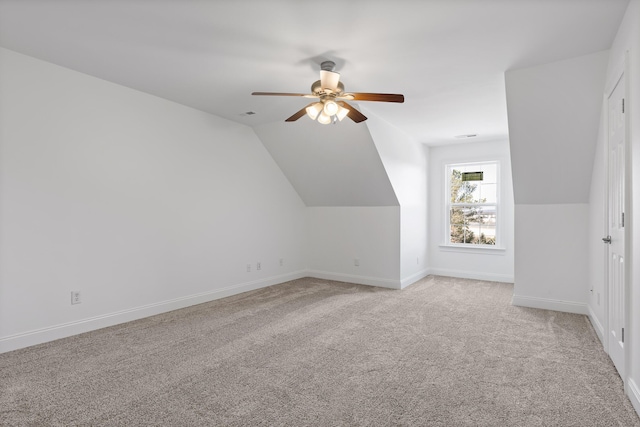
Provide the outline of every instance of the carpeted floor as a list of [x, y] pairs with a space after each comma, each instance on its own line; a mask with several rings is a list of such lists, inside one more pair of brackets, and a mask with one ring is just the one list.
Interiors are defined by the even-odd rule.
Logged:
[[0, 425], [17, 426], [206, 426], [307, 425], [330, 426], [391, 425], [450, 426], [640, 426], [640, 420], [622, 391], [622, 383], [585, 316], [510, 306], [512, 286], [508, 284], [437, 277], [429, 277], [401, 291], [312, 279], [303, 279], [17, 351], [0, 355]]

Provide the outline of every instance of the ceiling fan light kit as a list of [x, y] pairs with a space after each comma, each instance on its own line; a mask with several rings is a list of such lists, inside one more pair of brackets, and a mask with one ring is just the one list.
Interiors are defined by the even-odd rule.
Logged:
[[337, 114], [339, 108], [340, 108], [336, 102], [331, 100], [325, 100], [324, 103], [323, 112], [328, 115], [331, 116], [336, 115], [336, 112]]
[[336, 123], [338, 121], [342, 121], [350, 111], [341, 106], [333, 100], [329, 99], [313, 103], [306, 107], [305, 108], [306, 113], [312, 120], [317, 121], [322, 124]]
[[318, 102], [319, 103], [314, 103], [306, 107], [305, 110], [307, 114], [312, 120], [316, 120], [322, 111], [323, 107], [322, 103]]
[[320, 79], [311, 85], [311, 94], [265, 92], [253, 92], [252, 95], [280, 96], [299, 96], [309, 98], [316, 98], [320, 100], [308, 105], [284, 121], [293, 122], [306, 114], [309, 118], [322, 124], [336, 123], [343, 120], [347, 116], [358, 124], [368, 118], [346, 102], [346, 100], [387, 102], [404, 103], [404, 96], [400, 94], [362, 93], [348, 93], [344, 91], [344, 86], [340, 80], [340, 74], [334, 71], [335, 63], [331, 61], [325, 61], [321, 63]]

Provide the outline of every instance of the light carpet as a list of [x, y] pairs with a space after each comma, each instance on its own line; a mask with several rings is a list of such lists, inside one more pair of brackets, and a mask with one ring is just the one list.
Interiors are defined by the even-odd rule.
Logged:
[[0, 355], [0, 424], [10, 426], [341, 426], [640, 426], [640, 420], [622, 390], [622, 383], [585, 316], [510, 306], [513, 285], [498, 283], [430, 276], [401, 291], [306, 278]]

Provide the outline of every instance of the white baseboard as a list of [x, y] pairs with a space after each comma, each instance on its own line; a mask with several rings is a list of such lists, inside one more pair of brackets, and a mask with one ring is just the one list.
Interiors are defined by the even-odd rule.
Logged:
[[401, 289], [401, 283], [399, 280], [375, 278], [373, 277], [359, 276], [340, 273], [336, 273], [314, 270], [307, 270], [307, 276], [321, 279], [345, 282], [365, 285], [389, 288], [392, 289]]
[[427, 269], [425, 269], [403, 279], [401, 279], [400, 284], [400, 288], [403, 289], [416, 282], [431, 274], [431, 270]]
[[635, 383], [633, 379], [629, 378], [627, 384], [628, 389], [627, 394], [634, 408], [640, 417], [640, 387]]
[[514, 283], [514, 277], [510, 275], [498, 274], [482, 272], [465, 271], [435, 268], [429, 269], [429, 274], [452, 277], [470, 279], [489, 281], [501, 282], [510, 283]]
[[603, 344], [604, 346], [604, 329], [602, 325], [594, 312], [591, 307], [592, 306], [588, 306], [588, 317], [602, 345]]
[[308, 276], [306, 271], [298, 271], [287, 274], [229, 286], [211, 291], [146, 305], [124, 310], [30, 331], [0, 338], [0, 353], [6, 352], [71, 336], [163, 313], [257, 289]]
[[512, 300], [512, 305], [526, 307], [542, 309], [579, 314], [588, 315], [588, 306], [586, 303], [582, 303], [542, 298], [525, 296], [513, 295]]

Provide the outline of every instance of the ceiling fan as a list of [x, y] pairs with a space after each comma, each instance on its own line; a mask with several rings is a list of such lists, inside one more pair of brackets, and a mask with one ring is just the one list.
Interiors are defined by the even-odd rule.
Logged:
[[343, 83], [339, 81], [340, 74], [334, 71], [335, 65], [334, 61], [325, 61], [321, 63], [320, 79], [312, 84], [311, 89], [312, 94], [267, 92], [253, 92], [252, 95], [280, 96], [295, 96], [319, 99], [300, 110], [284, 121], [292, 122], [297, 120], [306, 114], [312, 119], [324, 124], [336, 123], [347, 117], [357, 123], [367, 120], [366, 116], [345, 101], [370, 101], [404, 103], [404, 98], [403, 94], [361, 93], [353, 93], [345, 92]]

